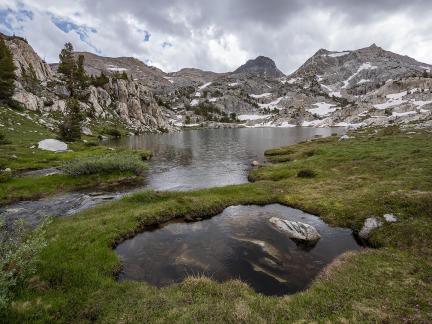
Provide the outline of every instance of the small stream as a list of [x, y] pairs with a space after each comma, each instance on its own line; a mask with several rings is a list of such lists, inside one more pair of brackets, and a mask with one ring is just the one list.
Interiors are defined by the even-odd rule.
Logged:
[[[191, 223], [169, 223], [159, 229], [144, 232], [124, 242], [117, 247], [116, 251], [123, 265], [123, 271], [120, 275], [120, 280], [126, 279], [143, 281], [159, 287], [179, 282], [190, 275], [204, 275], [221, 282], [231, 279], [240, 279], [250, 285], [255, 291], [268, 295], [278, 295], [291, 294], [305, 289], [323, 268], [339, 255], [347, 251], [360, 249], [350, 229], [330, 227], [317, 217], [295, 209], [276, 204], [262, 206], [232, 206], [210, 219]], [[279, 232], [268, 220], [272, 217], [303, 222], [315, 227], [322, 237], [315, 246], [297, 244], [284, 233]]]
[[[176, 133], [162, 134], [149, 134], [121, 138], [103, 143], [111, 147], [125, 147], [137, 149], [150, 149], [153, 153], [153, 157], [149, 164], [149, 169], [145, 182], [142, 186], [119, 192], [76, 192], [64, 194], [33, 201], [24, 201], [4, 207], [0, 207], [0, 217], [9, 222], [19, 218], [23, 218], [33, 225], [37, 224], [43, 216], [68, 216], [107, 201], [118, 199], [129, 193], [145, 188], [159, 190], [170, 190], [181, 191], [243, 183], [247, 182], [247, 176], [251, 161], [255, 160], [264, 161], [263, 153], [267, 149], [292, 144], [317, 137], [330, 135], [334, 133], [343, 133], [345, 128], [317, 128], [296, 127], [292, 128], [252, 128], [188, 130]], [[22, 174], [21, 176], [47, 176], [60, 172], [55, 168], [33, 171]]]

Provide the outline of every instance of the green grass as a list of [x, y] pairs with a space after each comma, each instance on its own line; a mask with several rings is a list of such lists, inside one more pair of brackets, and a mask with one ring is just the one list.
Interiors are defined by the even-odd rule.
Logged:
[[65, 173], [70, 176], [79, 176], [97, 174], [111, 174], [117, 172], [129, 172], [136, 175], [142, 175], [147, 166], [143, 161], [141, 155], [126, 153], [112, 153], [103, 156], [99, 156], [82, 158], [76, 158], [64, 164], [62, 168]]
[[[169, 193], [145, 191], [112, 203], [102, 205], [69, 218], [57, 218], [49, 228], [49, 244], [41, 256], [42, 263], [32, 284], [17, 291], [18, 296], [3, 318], [10, 322], [166, 322], [245, 322], [254, 323], [261, 322], [430, 322], [432, 318], [432, 257], [430, 241], [432, 234], [432, 135], [426, 132], [412, 136], [397, 133], [375, 135], [355, 133], [350, 141], [338, 142], [336, 138], [322, 139], [268, 152], [273, 156], [284, 155], [293, 156], [290, 162], [267, 165], [251, 172], [254, 183], [188, 192]], [[372, 240], [380, 249], [368, 249], [360, 253], [349, 253], [334, 261], [305, 292], [286, 297], [270, 297], [259, 295], [237, 280], [221, 284], [203, 277], [190, 278], [181, 283], [159, 289], [142, 282], [116, 282], [115, 275], [120, 269], [120, 263], [112, 247], [148, 227], [176, 218], [196, 220], [217, 214], [228, 206], [236, 204], [265, 204], [277, 202], [296, 207], [321, 216], [327, 223], [359, 229], [366, 218], [372, 215], [379, 217], [386, 213], [394, 213], [400, 221], [394, 224], [386, 224], [380, 229], [373, 232]], [[317, 175], [313, 178], [298, 178], [297, 173], [303, 169], [313, 170]]]
[[8, 144], [0, 144], [0, 169], [10, 168], [15, 176], [19, 175], [22, 171], [42, 169], [52, 167], [61, 167], [67, 164], [68, 170], [86, 167], [87, 172], [73, 172], [69, 175], [55, 175], [44, 177], [27, 177], [7, 179], [2, 173], [1, 177], [6, 181], [0, 181], [0, 206], [22, 200], [35, 199], [61, 193], [90, 188], [113, 188], [121, 185], [141, 183], [141, 172], [145, 166], [142, 160], [149, 159], [152, 154], [145, 150], [136, 151], [121, 149], [115, 149], [104, 146], [99, 146], [95, 137], [84, 137], [84, 141], [68, 143], [69, 151], [65, 152], [54, 152], [39, 150], [36, 145], [40, 140], [48, 138], [56, 138], [57, 134], [35, 122], [41, 118], [48, 119], [36, 113], [28, 112], [24, 113], [14, 111], [8, 108], [0, 107], [0, 130]]
[[33, 200], [53, 195], [74, 191], [92, 188], [103, 189], [107, 189], [111, 190], [117, 187], [138, 184], [143, 180], [139, 177], [137, 177], [131, 172], [111, 172], [113, 173], [98, 174], [79, 176], [70, 176], [62, 174], [58, 174], [49, 176], [35, 177], [32, 176], [19, 178], [14, 178], [6, 182], [0, 183], [0, 206], [5, 205], [24, 200]]

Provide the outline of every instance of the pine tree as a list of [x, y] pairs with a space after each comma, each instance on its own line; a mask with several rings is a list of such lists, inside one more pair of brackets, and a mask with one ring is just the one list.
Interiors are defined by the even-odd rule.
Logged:
[[0, 101], [6, 102], [10, 101], [14, 91], [14, 84], [15, 74], [14, 72], [16, 68], [13, 62], [12, 54], [6, 44], [3, 37], [0, 37]]
[[82, 120], [82, 116], [80, 112], [80, 107], [79, 100], [74, 97], [70, 97], [67, 101], [66, 105], [67, 115], [64, 122], [60, 127], [60, 135], [63, 140], [68, 141], [74, 141], [80, 139], [81, 135], [81, 128], [80, 124]]
[[76, 83], [77, 65], [74, 58], [73, 53], [73, 45], [69, 42], [64, 45], [64, 47], [59, 55], [59, 60], [58, 72], [64, 75], [67, 85], [68, 89], [73, 97], [75, 91]]
[[77, 63], [77, 69], [76, 71], [77, 79], [82, 89], [83, 88], [86, 86], [86, 85], [89, 78], [86, 73], [84, 66], [84, 59], [85, 61], [84, 55], [79, 55]]

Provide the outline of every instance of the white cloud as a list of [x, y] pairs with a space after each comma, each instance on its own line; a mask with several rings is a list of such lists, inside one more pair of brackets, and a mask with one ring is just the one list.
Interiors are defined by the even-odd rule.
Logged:
[[[98, 51], [107, 56], [133, 56], [168, 71], [177, 70], [184, 67], [194, 67], [221, 72], [233, 70], [248, 59], [261, 55], [269, 56], [275, 60], [279, 68], [286, 73], [292, 72], [321, 47], [339, 51], [364, 47], [376, 43], [386, 49], [408, 55], [427, 63], [431, 63], [432, 40], [429, 32], [432, 28], [432, 20], [426, 19], [432, 11], [432, 2], [419, 0], [409, 3], [401, 0], [376, 2], [371, 0], [358, 1], [350, 0], [316, 1], [313, 7], [298, 0], [241, 0], [235, 1], [185, 0], [147, 1], [83, 0], [78, 1], [52, 0], [0, 0], [0, 12], [8, 8], [17, 11], [24, 8], [33, 12], [33, 19], [15, 20], [12, 13], [8, 15], [16, 33], [26, 38], [39, 54], [50, 62], [57, 61], [59, 51], [66, 41], [71, 41], [77, 50]], [[86, 28], [94, 28], [96, 32], [88, 32], [84, 42], [74, 30], [66, 33], [55, 26], [51, 19], [53, 15]], [[144, 41], [146, 30], [151, 34], [149, 41]], [[0, 20], [1, 30], [7, 30], [5, 23]], [[173, 46], [161, 46], [168, 42]]]

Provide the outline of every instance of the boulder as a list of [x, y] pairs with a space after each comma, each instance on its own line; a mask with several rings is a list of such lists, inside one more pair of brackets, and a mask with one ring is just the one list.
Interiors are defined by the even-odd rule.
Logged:
[[382, 222], [378, 219], [375, 217], [371, 217], [366, 219], [363, 226], [358, 235], [359, 235], [360, 238], [364, 239], [368, 239], [369, 235], [370, 235], [371, 231], [377, 228], [382, 226]]
[[53, 151], [55, 152], [66, 151], [68, 148], [67, 144], [61, 141], [54, 139], [47, 139], [40, 141], [38, 144], [38, 148], [44, 150]]
[[391, 222], [389, 223], [396, 222], [397, 222], [397, 219], [395, 215], [391, 214], [387, 214], [383, 215], [383, 216], [386, 222]]
[[256, 167], [260, 166], [260, 162], [255, 160], [251, 162], [251, 165], [255, 167]]
[[340, 137], [339, 140], [340, 141], [345, 141], [350, 139], [351, 138], [347, 135], [344, 135]]
[[304, 223], [286, 220], [275, 217], [271, 217], [269, 221], [277, 229], [282, 232], [288, 235], [291, 239], [302, 242], [315, 242], [320, 239], [320, 235], [316, 229], [312, 226]]
[[81, 133], [88, 136], [92, 136], [93, 134], [90, 128], [89, 128], [85, 126], [84, 125], [81, 129]]

